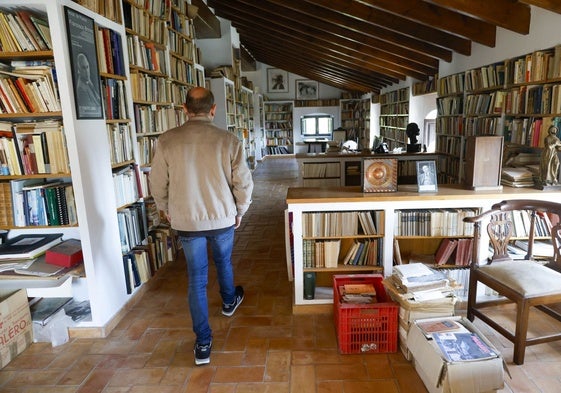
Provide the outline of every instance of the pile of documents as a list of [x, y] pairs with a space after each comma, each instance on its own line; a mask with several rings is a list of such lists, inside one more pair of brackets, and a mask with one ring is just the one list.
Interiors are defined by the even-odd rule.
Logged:
[[411, 293], [416, 300], [428, 300], [446, 297], [452, 289], [449, 284], [449, 280], [445, 274], [439, 270], [433, 269], [422, 263], [411, 263], [394, 266], [390, 278], [395, 287], [399, 290], [405, 293]]

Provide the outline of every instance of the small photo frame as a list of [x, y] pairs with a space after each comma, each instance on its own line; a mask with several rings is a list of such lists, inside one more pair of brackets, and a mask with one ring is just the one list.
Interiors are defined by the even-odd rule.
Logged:
[[313, 100], [318, 99], [319, 95], [319, 82], [312, 80], [296, 80], [296, 100]]
[[397, 191], [397, 159], [363, 159], [363, 193], [393, 192]]
[[417, 161], [416, 164], [417, 176], [418, 192], [435, 192], [438, 190], [437, 179], [437, 175], [435, 161]]
[[91, 18], [78, 12], [71, 8], [65, 6], [66, 22], [72, 72], [72, 77], [74, 89], [75, 105], [77, 115], [77, 119], [103, 119], [103, 112], [100, 85], [100, 80], [96, 48], [94, 20]]
[[288, 80], [288, 72], [281, 69], [271, 68], [267, 68], [267, 89], [269, 93], [286, 93], [289, 91]]

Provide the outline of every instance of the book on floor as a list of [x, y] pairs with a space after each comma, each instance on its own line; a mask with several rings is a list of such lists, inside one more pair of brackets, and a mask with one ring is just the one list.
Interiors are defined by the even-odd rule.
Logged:
[[433, 333], [432, 336], [435, 342], [438, 346], [446, 360], [453, 362], [462, 361], [470, 361], [494, 358], [499, 355], [485, 343], [478, 334], [471, 332], [462, 332], [458, 333], [454, 332], [441, 332], [439, 333]]

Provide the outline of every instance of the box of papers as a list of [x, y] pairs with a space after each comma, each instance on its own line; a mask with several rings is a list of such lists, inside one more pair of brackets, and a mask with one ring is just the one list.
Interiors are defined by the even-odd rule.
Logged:
[[10, 291], [0, 290], [0, 368], [4, 367], [12, 360], [29, 346], [33, 341], [33, 332], [29, 305], [26, 292], [23, 288], [16, 291]]
[[[334, 317], [340, 353], [344, 354], [357, 353], [392, 353], [397, 351], [398, 333], [398, 316], [399, 306], [387, 296], [382, 284], [383, 276], [378, 274], [357, 274], [355, 275], [334, 275], [333, 279], [334, 291]], [[364, 298], [370, 296], [374, 293], [375, 299], [369, 302], [350, 302], [344, 300], [342, 291], [347, 284], [353, 288], [365, 288]]]
[[504, 387], [503, 359], [498, 351], [470, 321], [462, 317], [448, 317], [418, 320], [411, 325], [407, 337], [408, 346], [413, 358], [415, 368], [430, 393], [467, 393], [496, 392]]

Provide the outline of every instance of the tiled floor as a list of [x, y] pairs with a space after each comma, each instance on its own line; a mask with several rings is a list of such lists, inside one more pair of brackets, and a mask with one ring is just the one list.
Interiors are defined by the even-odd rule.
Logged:
[[[427, 392], [411, 364], [399, 353], [386, 355], [338, 355], [335, 333], [331, 315], [292, 315], [291, 284], [287, 281], [283, 227], [286, 187], [296, 184], [297, 170], [295, 159], [275, 158], [260, 163], [254, 174], [256, 182], [254, 202], [237, 233], [234, 260], [237, 282], [245, 287], [247, 297], [234, 316], [229, 319], [221, 315], [216, 281], [212, 279], [209, 287], [211, 322], [215, 334], [210, 366], [194, 367], [192, 350], [194, 340], [186, 303], [186, 276], [182, 257], [162, 270], [152, 281], [143, 297], [106, 339], [77, 339], [56, 348], [44, 343], [34, 344], [0, 372], [0, 392], [55, 393], [146, 393], [194, 393], [201, 392], [224, 393], [271, 393], [282, 392], [305, 393], [365, 392], [388, 393], [418, 393]], [[500, 392], [557, 393], [561, 390], [561, 345], [545, 344], [529, 348], [524, 366], [513, 366], [510, 344], [481, 326], [505, 355], [512, 378], [506, 377], [506, 388]]]

